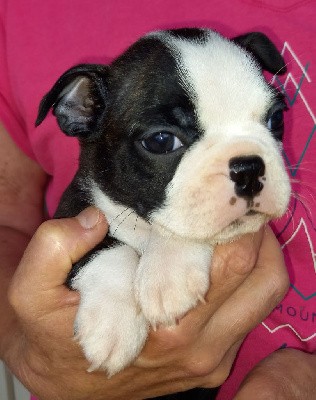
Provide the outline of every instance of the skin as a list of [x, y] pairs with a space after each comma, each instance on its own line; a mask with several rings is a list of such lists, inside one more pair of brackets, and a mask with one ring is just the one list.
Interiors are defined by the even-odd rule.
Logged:
[[301, 351], [293, 349], [283, 349], [272, 354], [257, 365], [249, 374], [245, 379], [239, 391], [234, 400], [246, 400], [250, 399], [267, 400], [310, 400], [316, 398], [316, 355], [305, 353]]
[[99, 242], [107, 231], [107, 224], [103, 215], [94, 208], [89, 208], [75, 218], [42, 222], [43, 198], [46, 177], [43, 171], [16, 148], [4, 129], [0, 126], [0, 203], [0, 356], [28, 389], [42, 400], [123, 399], [140, 399], [188, 389], [196, 386], [213, 387], [222, 384], [228, 375], [240, 344], [248, 332], [270, 313], [288, 290], [288, 279], [278, 242], [268, 228], [254, 235], [247, 235], [235, 242], [217, 247], [214, 258], [211, 275], [211, 286], [205, 301], [185, 316], [177, 326], [151, 331], [145, 347], [136, 363], [110, 379], [102, 372], [87, 373], [88, 365], [73, 337], [73, 324], [79, 300], [78, 293], [70, 291], [63, 285], [71, 265]]

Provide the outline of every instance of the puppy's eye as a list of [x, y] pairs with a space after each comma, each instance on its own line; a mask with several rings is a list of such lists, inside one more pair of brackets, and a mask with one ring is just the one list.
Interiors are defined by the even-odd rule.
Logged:
[[282, 129], [283, 129], [284, 124], [284, 120], [283, 109], [279, 109], [272, 114], [268, 120], [267, 125], [268, 129], [271, 131], [276, 131]]
[[270, 131], [275, 139], [278, 141], [282, 141], [283, 137], [284, 129], [284, 111], [287, 111], [288, 109], [283, 99], [283, 95], [280, 94], [278, 97], [280, 98], [270, 109], [267, 114], [265, 122], [267, 127]]
[[169, 132], [162, 131], [162, 132], [155, 133], [141, 141], [142, 146], [147, 150], [152, 153], [159, 154], [165, 154], [174, 151], [183, 146], [183, 144], [178, 137], [173, 134]]

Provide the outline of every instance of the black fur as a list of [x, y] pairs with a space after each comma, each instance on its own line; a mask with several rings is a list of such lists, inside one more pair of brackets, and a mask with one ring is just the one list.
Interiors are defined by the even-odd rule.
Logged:
[[190, 41], [194, 40], [195, 41], [204, 42], [207, 38], [208, 31], [207, 29], [193, 28], [178, 28], [180, 29], [169, 30], [168, 32], [177, 38], [185, 39], [186, 40]]
[[242, 47], [250, 53], [251, 53], [263, 70], [265, 70], [273, 74], [281, 75], [286, 72], [286, 66], [283, 58], [275, 46], [270, 40], [267, 36], [260, 32], [252, 32], [234, 38], [233, 41], [237, 44]]
[[[112, 199], [132, 209], [143, 218], [148, 218], [149, 214], [163, 203], [165, 187], [171, 180], [185, 150], [195, 142], [203, 133], [197, 122], [193, 101], [181, 84], [176, 61], [167, 46], [157, 38], [148, 36], [139, 40], [109, 66], [87, 64], [74, 67], [64, 73], [41, 102], [36, 125], [41, 124], [52, 106], [60, 128], [65, 134], [78, 137], [81, 145], [79, 169], [73, 181], [65, 192], [55, 215], [56, 218], [75, 216], [92, 202], [89, 185], [90, 177], [97, 183], [101, 190]], [[284, 61], [274, 46], [265, 35], [258, 33], [252, 33], [234, 38], [236, 43], [251, 53], [265, 70], [275, 73], [285, 72]], [[151, 154], [144, 149], [141, 142], [153, 132], [169, 131], [177, 134], [184, 146], [168, 154]], [[194, 389], [186, 392], [159, 397], [157, 400], [210, 400], [215, 398], [216, 390]], [[99, 245], [73, 266], [66, 283], [70, 287], [74, 278], [82, 267], [103, 248], [117, 245], [117, 240], [107, 236]], [[199, 29], [169, 30], [170, 35], [187, 40], [204, 41], [208, 31]], [[73, 82], [77, 82], [78, 77], [84, 77], [77, 96], [73, 98], [68, 96], [71, 91]]]
[[[175, 61], [166, 47], [158, 39], [150, 38], [140, 40], [118, 59], [105, 72], [100, 66], [91, 72], [91, 66], [87, 65], [87, 70], [81, 65], [66, 72], [57, 82], [53, 88], [44, 98], [41, 104], [37, 124], [41, 123], [51, 106], [63, 131], [72, 136], [76, 131], [81, 144], [80, 168], [78, 173], [59, 206], [58, 217], [72, 216], [74, 210], [79, 211], [74, 202], [81, 201], [82, 195], [89, 200], [89, 193], [82, 193], [82, 183], [89, 175], [99, 184], [102, 190], [114, 200], [134, 209], [141, 216], [146, 218], [151, 211], [160, 206], [164, 199], [164, 188], [172, 178], [183, 153], [184, 149], [163, 156], [163, 163], [159, 156], [153, 156], [142, 148], [140, 141], [151, 131], [176, 131], [181, 137], [186, 147], [190, 146], [201, 134], [196, 121], [193, 103], [180, 84]], [[58, 114], [63, 97], [58, 98], [58, 92], [62, 91], [69, 82], [69, 76], [75, 78], [79, 76], [88, 76], [91, 83], [92, 98], [97, 109], [97, 121], [90, 122], [85, 126], [75, 126], [67, 121], [64, 113]], [[100, 94], [99, 82], [104, 81], [106, 96]], [[106, 104], [105, 110], [100, 111], [100, 104]], [[161, 166], [157, 170], [157, 162]], [[83, 103], [87, 100], [82, 98]]]
[[[97, 135], [101, 127], [102, 115], [106, 112], [107, 96], [106, 83], [108, 66], [89, 64], [82, 64], [68, 70], [60, 77], [53, 87], [42, 100], [40, 104], [39, 111], [35, 125], [40, 125], [47, 115], [51, 107], [53, 107], [54, 114], [57, 118], [59, 126], [64, 133], [69, 136], [76, 136], [82, 139]], [[62, 95], [63, 89], [72, 83], [78, 76], [85, 76], [89, 82], [86, 89], [85, 96], [78, 100], [78, 104], [70, 103], [65, 100], [66, 95]], [[86, 102], [88, 99], [93, 102], [93, 106], [87, 107]]]

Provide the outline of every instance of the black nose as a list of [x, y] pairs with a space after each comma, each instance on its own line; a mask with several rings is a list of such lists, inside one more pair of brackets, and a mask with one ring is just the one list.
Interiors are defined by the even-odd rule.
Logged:
[[265, 166], [263, 160], [258, 156], [250, 156], [237, 157], [230, 159], [229, 163], [230, 173], [230, 178], [235, 184], [235, 191], [238, 196], [247, 198], [256, 196], [263, 188], [263, 183], [258, 178], [263, 176], [265, 172]]

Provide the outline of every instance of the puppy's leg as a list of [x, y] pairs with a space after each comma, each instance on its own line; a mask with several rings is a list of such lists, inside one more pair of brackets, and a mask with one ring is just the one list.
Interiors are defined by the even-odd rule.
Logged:
[[77, 339], [82, 347], [86, 357], [91, 363], [90, 371], [100, 368], [106, 370], [109, 375], [113, 375], [128, 365], [137, 357], [145, 342], [148, 330], [148, 325], [135, 300], [133, 283], [139, 258], [135, 251], [127, 245], [120, 245], [113, 248], [100, 250], [79, 273], [72, 282], [72, 287], [80, 292], [81, 299], [75, 323]]
[[173, 324], [188, 311], [196, 305], [198, 301], [203, 299], [209, 286], [209, 272], [212, 250], [210, 246], [203, 243], [191, 242], [182, 238], [174, 236], [170, 238], [162, 235], [154, 226], [147, 246], [141, 259], [137, 272], [135, 285], [137, 298], [144, 314], [152, 326]]

